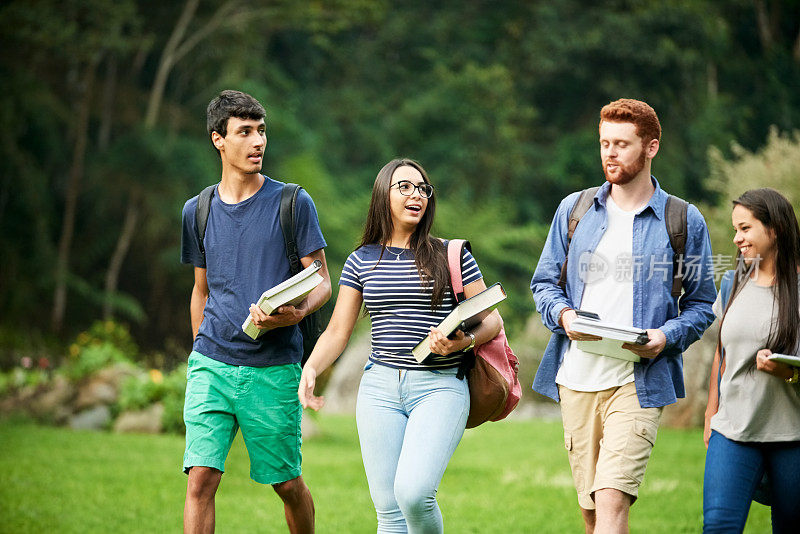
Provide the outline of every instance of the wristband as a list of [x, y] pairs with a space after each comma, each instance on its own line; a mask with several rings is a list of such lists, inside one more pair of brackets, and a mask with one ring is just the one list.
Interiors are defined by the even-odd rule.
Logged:
[[470, 337], [471, 341], [469, 345], [462, 351], [466, 352], [471, 350], [475, 347], [476, 339], [475, 335], [471, 332], [466, 330], [465, 334]]
[[800, 368], [796, 367], [793, 367], [793, 373], [792, 377], [785, 379], [786, 382], [790, 384], [797, 384], [800, 380]]

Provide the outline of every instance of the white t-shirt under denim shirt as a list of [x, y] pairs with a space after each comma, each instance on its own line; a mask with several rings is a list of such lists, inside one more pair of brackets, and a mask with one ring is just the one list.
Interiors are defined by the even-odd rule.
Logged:
[[[633, 325], [633, 276], [637, 275], [632, 265], [633, 222], [637, 211], [623, 211], [609, 195], [605, 201], [608, 214], [607, 227], [593, 254], [580, 258], [580, 269], [586, 283], [580, 306], [581, 310], [597, 313], [603, 321], [627, 325]], [[556, 383], [575, 391], [600, 391], [625, 384], [634, 381], [633, 362], [586, 352], [577, 348], [576, 342], [572, 341], [556, 376]]]
[[[720, 385], [719, 410], [711, 419], [711, 428], [733, 441], [758, 442], [800, 441], [800, 385], [787, 383], [783, 379], [756, 369], [755, 360], [757, 352], [766, 347], [771, 323], [777, 319], [777, 305], [772, 287], [760, 286], [748, 278], [744, 285], [733, 301], [722, 325], [721, 339], [725, 354], [725, 368]], [[721, 318], [723, 314], [721, 298], [719, 294], [713, 307], [716, 317]]]

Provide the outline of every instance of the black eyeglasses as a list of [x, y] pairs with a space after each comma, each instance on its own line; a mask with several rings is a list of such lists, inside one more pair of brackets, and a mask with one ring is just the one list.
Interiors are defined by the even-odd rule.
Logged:
[[424, 183], [416, 184], [416, 185], [409, 181], [405, 180], [401, 180], [396, 183], [391, 185], [390, 188], [396, 186], [401, 194], [405, 196], [411, 196], [415, 189], [418, 190], [420, 195], [425, 198], [429, 198], [433, 195], [434, 187], [430, 184]]

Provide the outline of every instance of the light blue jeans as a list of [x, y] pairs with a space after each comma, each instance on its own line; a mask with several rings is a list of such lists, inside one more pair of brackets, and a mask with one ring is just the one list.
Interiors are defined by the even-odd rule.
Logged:
[[436, 498], [437, 489], [447, 465], [463, 434], [469, 410], [469, 393], [466, 379], [456, 379], [456, 369], [438, 370], [400, 370], [369, 362], [362, 377], [357, 400], [356, 418], [363, 460], [371, 496], [377, 513], [378, 533], [443, 533], [443, 520]]

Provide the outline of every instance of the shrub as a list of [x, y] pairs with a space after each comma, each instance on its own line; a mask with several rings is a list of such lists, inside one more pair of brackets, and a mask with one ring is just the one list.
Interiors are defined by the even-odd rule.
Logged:
[[732, 158], [726, 160], [718, 149], [710, 149], [710, 160], [711, 176], [708, 182], [709, 188], [719, 194], [719, 200], [714, 209], [704, 211], [709, 224], [713, 251], [717, 253], [735, 254], [736, 249], [731, 242], [733, 235], [731, 228], [731, 220], [732, 200], [737, 198], [746, 191], [755, 188], [770, 187], [779, 191], [793, 204], [796, 214], [800, 212], [800, 131], [781, 134], [774, 127], [770, 132], [765, 145], [757, 151], [750, 152], [734, 144]]
[[48, 381], [50, 377], [49, 373], [42, 369], [27, 369], [20, 367], [16, 367], [6, 372], [0, 372], [0, 398], [13, 391], [27, 386], [32, 387], [36, 387]]
[[125, 325], [111, 321], [96, 321], [89, 329], [79, 334], [69, 348], [69, 357], [64, 369], [66, 376], [73, 380], [79, 380], [107, 366], [117, 363], [132, 363], [138, 355], [138, 349]]
[[71, 357], [67, 364], [64, 366], [63, 371], [69, 379], [75, 381], [79, 380], [96, 372], [103, 368], [116, 363], [131, 363], [120, 348], [108, 342], [99, 343], [91, 344], [77, 350], [73, 357], [71, 352]]
[[183, 418], [183, 411], [187, 378], [187, 364], [182, 364], [177, 367], [164, 378], [163, 386], [164, 392], [162, 400], [164, 407], [164, 412], [162, 420], [164, 431], [174, 433], [185, 433], [185, 426]]
[[[138, 349], [127, 327], [122, 324], [108, 319], [108, 321], [96, 321], [91, 325], [89, 329], [79, 334], [76, 338], [74, 344], [79, 349], [86, 346], [105, 343], [109, 343], [121, 351], [129, 360], [136, 360], [138, 353]], [[70, 348], [71, 353], [74, 349]]]
[[183, 420], [183, 408], [186, 383], [186, 365], [184, 364], [165, 375], [156, 369], [134, 376], [128, 377], [122, 384], [117, 402], [114, 407], [115, 414], [130, 410], [141, 410], [157, 402], [161, 402], [165, 408], [162, 420], [164, 431], [179, 433], [186, 432]]

